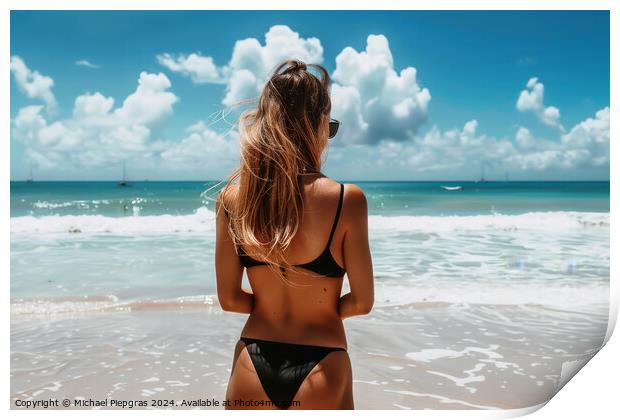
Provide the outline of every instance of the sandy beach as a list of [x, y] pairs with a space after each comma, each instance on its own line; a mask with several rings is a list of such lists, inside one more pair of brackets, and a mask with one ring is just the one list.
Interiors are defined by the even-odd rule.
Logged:
[[[593, 352], [601, 345], [607, 325], [606, 308], [601, 307], [598, 313], [560, 311], [534, 305], [469, 305], [438, 303], [421, 303], [403, 306], [378, 308], [366, 317], [345, 320], [350, 355], [354, 371], [355, 408], [362, 409], [502, 409], [527, 407], [546, 401], [552, 397], [559, 381], [561, 363]], [[113, 309], [85, 314], [45, 316], [14, 316], [11, 325], [11, 345], [17, 350], [11, 351], [11, 405], [14, 409], [16, 400], [43, 400], [47, 398], [141, 400], [157, 399], [193, 402], [211, 400], [223, 401], [232, 362], [232, 350], [245, 319], [244, 315], [221, 312], [216, 303], [194, 302], [180, 309], [169, 304]], [[217, 407], [179, 405], [174, 409], [222, 409]]]

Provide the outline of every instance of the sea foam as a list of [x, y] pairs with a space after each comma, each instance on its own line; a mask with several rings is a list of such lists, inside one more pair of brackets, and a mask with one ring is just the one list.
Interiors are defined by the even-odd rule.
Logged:
[[[531, 212], [515, 215], [498, 214], [463, 216], [391, 216], [369, 215], [369, 230], [384, 232], [413, 232], [430, 233], [468, 231], [503, 231], [532, 230], [550, 232], [562, 232], [568, 230], [591, 228], [609, 228], [609, 213], [559, 211], [555, 212]], [[129, 235], [215, 233], [215, 212], [205, 207], [200, 207], [191, 215], [170, 215], [111, 217], [96, 215], [76, 215], [22, 216], [10, 218], [11, 234], [58, 234], [62, 233], [81, 234], [125, 234]]]

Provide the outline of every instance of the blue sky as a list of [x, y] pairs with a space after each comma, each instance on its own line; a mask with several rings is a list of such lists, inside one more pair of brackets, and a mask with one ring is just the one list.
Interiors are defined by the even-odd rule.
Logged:
[[605, 11], [424, 12], [420, 11], [66, 11], [12, 11], [11, 16], [11, 179], [25, 179], [30, 164], [37, 179], [118, 179], [122, 162], [126, 160], [130, 179], [221, 179], [238, 163], [238, 137], [220, 121], [211, 125], [213, 113], [224, 109], [231, 101], [257, 95], [269, 69], [289, 54], [323, 64], [334, 78], [332, 117], [341, 119], [343, 128], [328, 150], [325, 172], [335, 179], [476, 179], [483, 164], [487, 178], [536, 179], [609, 179], [609, 14]]

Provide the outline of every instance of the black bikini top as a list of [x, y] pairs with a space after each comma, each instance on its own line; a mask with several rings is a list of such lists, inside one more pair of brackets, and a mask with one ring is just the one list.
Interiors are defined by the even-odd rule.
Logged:
[[[301, 267], [327, 277], [342, 277], [346, 272], [345, 268], [340, 267], [333, 257], [329, 248], [339, 219], [343, 202], [344, 185], [340, 183], [340, 196], [335, 218], [331, 230], [327, 244], [323, 252], [315, 259], [307, 263], [293, 265], [296, 267]], [[237, 246], [237, 253], [239, 256], [242, 266], [248, 268], [261, 265], [267, 265], [267, 263], [263, 261], [259, 261], [252, 258], [245, 253], [241, 247]]]

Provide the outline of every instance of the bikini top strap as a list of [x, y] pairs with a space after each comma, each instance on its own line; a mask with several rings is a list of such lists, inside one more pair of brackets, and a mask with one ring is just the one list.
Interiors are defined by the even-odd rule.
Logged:
[[335, 218], [329, 237], [327, 245], [328, 249], [330, 245], [339, 219], [343, 202], [344, 184], [340, 183], [340, 194], [339, 201]]

